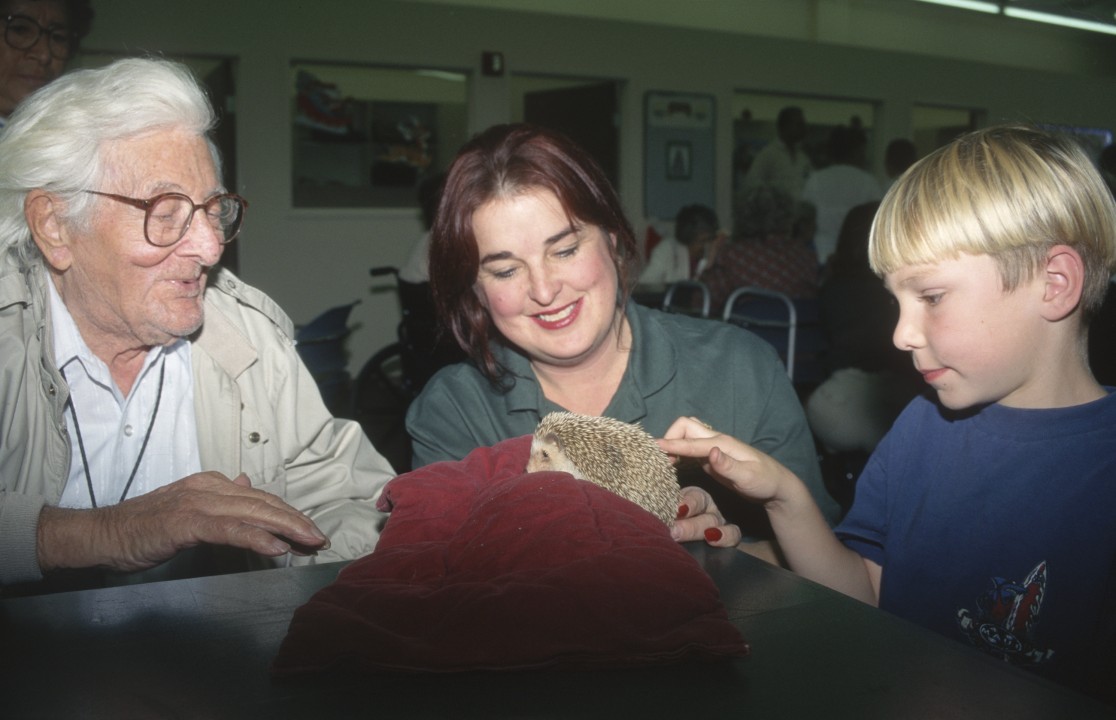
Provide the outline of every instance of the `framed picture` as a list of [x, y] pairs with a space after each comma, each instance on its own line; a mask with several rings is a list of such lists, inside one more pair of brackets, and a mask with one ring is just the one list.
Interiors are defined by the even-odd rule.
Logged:
[[716, 201], [714, 177], [714, 148], [716, 107], [713, 95], [650, 91], [645, 94], [644, 137], [644, 213], [646, 217], [672, 222], [680, 207], [696, 203], [714, 207]]
[[692, 147], [689, 142], [671, 141], [666, 144], [666, 177], [670, 180], [689, 180], [692, 175]]
[[292, 208], [416, 207], [419, 183], [446, 167], [467, 136], [467, 77], [463, 74], [419, 68], [400, 68], [291, 61]]

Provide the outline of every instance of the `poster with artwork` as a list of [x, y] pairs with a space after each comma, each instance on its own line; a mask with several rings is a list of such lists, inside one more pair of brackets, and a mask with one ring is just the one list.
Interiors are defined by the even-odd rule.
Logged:
[[671, 220], [682, 206], [697, 203], [715, 207], [714, 164], [715, 99], [710, 95], [658, 92], [648, 92], [645, 99], [645, 213], [648, 218]]

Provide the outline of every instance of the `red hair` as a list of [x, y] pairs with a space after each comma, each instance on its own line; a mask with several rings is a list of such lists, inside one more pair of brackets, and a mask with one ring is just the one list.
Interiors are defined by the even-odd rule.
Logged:
[[473, 230], [472, 215], [491, 200], [538, 189], [552, 192], [571, 221], [597, 226], [616, 239], [610, 250], [618, 280], [617, 308], [622, 308], [630, 295], [629, 269], [638, 252], [634, 233], [622, 211], [617, 194], [596, 162], [580, 147], [556, 131], [523, 124], [493, 126], [465, 144], [448, 170], [445, 188], [431, 232], [430, 279], [436, 310], [460, 345], [488, 379], [497, 385], [508, 372], [494, 358], [490, 345], [496, 331], [490, 317], [474, 291], [479, 269], [479, 250]]

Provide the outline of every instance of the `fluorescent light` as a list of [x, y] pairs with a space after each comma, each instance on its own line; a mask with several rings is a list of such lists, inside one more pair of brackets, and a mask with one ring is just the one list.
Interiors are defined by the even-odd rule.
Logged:
[[1093, 21], [1089, 21], [1036, 11], [1009, 7], [1005, 7], [1004, 12], [1009, 17], [1040, 22], [1078, 29], [1106, 33], [1116, 35], [1116, 25], [1112, 25]]
[[923, 2], [982, 12], [996, 14], [1000, 14], [1000, 5], [995, 2], [987, 2], [976, 0], [919, 0]]

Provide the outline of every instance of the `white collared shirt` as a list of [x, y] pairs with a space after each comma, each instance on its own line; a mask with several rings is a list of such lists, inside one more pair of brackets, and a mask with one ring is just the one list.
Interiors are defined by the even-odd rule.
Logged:
[[[106, 364], [91, 352], [52, 282], [48, 282], [51, 306], [55, 360], [67, 380], [71, 393], [65, 416], [72, 447], [70, 474], [59, 506], [73, 508], [91, 508], [90, 484], [98, 507], [119, 503], [150, 427], [148, 442], [126, 497], [136, 497], [201, 470], [193, 396], [193, 383], [189, 343], [184, 340], [150, 350], [129, 395], [125, 398], [115, 384]], [[79, 431], [88, 464], [89, 482], [78, 439]], [[153, 427], [151, 422], [157, 399], [159, 404]], [[160, 393], [160, 373], [165, 371]]]

